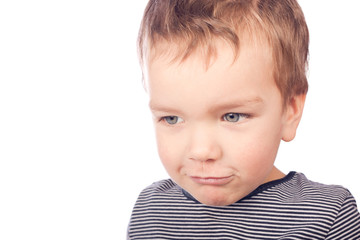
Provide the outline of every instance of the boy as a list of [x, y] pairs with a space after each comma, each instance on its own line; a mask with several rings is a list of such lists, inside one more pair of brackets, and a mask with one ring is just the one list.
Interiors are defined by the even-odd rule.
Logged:
[[149, 105], [153, 114], [159, 154], [161, 160], [171, 178], [153, 184], [141, 193], [134, 208], [128, 231], [128, 239], [360, 239], [360, 217], [354, 198], [348, 190], [338, 186], [320, 184], [310, 181], [301, 173], [291, 172], [286, 175], [273, 166], [281, 139], [288, 142], [294, 138], [302, 113], [308, 87], [306, 76], [308, 49], [308, 32], [302, 11], [295, 0], [150, 0], [144, 14], [139, 36], [140, 57], [144, 71], [144, 83], [149, 95]]

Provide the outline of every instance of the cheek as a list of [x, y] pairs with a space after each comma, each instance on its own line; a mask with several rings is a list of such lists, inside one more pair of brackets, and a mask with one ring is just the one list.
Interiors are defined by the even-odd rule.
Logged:
[[280, 142], [280, 135], [278, 131], [273, 128], [269, 127], [259, 128], [258, 126], [257, 131], [252, 131], [248, 133], [244, 133], [240, 135], [234, 136], [228, 139], [232, 139], [231, 143], [226, 144], [228, 149], [229, 156], [227, 157], [230, 159], [234, 159], [236, 164], [239, 171], [243, 171], [249, 174], [256, 174], [267, 171], [272, 167], [276, 157], [277, 152]]
[[157, 143], [158, 153], [163, 165], [170, 175], [179, 168], [179, 166], [181, 163], [182, 156], [181, 153], [181, 142], [179, 138], [171, 137], [172, 136], [163, 132], [158, 129], [156, 129], [156, 137]]

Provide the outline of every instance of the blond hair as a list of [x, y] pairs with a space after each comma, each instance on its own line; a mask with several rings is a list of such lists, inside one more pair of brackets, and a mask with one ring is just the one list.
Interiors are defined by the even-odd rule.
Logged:
[[234, 50], [235, 57], [240, 49], [241, 34], [249, 33], [253, 36], [261, 37], [266, 40], [271, 48], [274, 65], [273, 77], [283, 97], [284, 103], [288, 103], [293, 96], [307, 93], [308, 87], [306, 74], [307, 68], [309, 34], [303, 13], [296, 0], [150, 0], [145, 10], [139, 32], [138, 43], [139, 56], [142, 64], [149, 50], [157, 48], [159, 44], [165, 42], [176, 46], [175, 59], [183, 61], [197, 49], [202, 48], [206, 50], [208, 60], [218, 54], [216, 50], [216, 40], [221, 39], [229, 43]]

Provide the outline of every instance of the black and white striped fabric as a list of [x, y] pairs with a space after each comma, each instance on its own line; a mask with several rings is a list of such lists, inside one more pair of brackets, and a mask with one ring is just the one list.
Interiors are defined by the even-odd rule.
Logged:
[[285, 178], [262, 185], [245, 198], [231, 205], [220, 207], [207, 206], [198, 202], [190, 195], [184, 191], [171, 180], [164, 180], [153, 184], [141, 193], [134, 208], [128, 231], [128, 239], [200, 239], [204, 240], [217, 239], [306, 239], [339, 239], [343, 240], [360, 239], [360, 216], [354, 198], [348, 190], [340, 186], [319, 184], [308, 180], [302, 173], [290, 172]]

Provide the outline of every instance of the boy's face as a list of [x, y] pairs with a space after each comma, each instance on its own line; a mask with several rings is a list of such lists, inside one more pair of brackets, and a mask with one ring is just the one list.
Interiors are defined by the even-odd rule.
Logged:
[[182, 63], [171, 63], [167, 57], [157, 57], [147, 65], [147, 82], [150, 101], [150, 107], [153, 112], [159, 154], [163, 164], [172, 179], [200, 202], [209, 205], [229, 205], [243, 198], [263, 183], [279, 178], [279, 171], [273, 166], [281, 138], [290, 140], [288, 136], [295, 133], [297, 124], [288, 124], [294, 112], [289, 108], [284, 109], [282, 105], [282, 97], [272, 77], [272, 62], [270, 50], [265, 46], [253, 46], [245, 44], [241, 46], [241, 50], [238, 58], [234, 63], [232, 50], [225, 45], [218, 45], [218, 57], [210, 65], [207, 70], [204, 66], [204, 61], [202, 55], [195, 53]]

